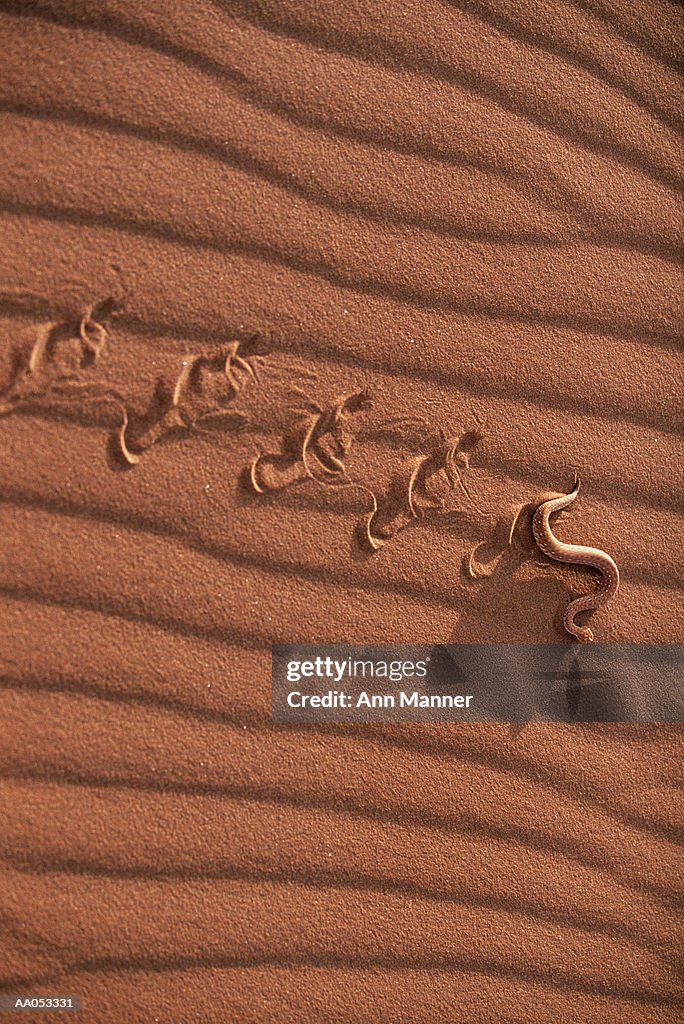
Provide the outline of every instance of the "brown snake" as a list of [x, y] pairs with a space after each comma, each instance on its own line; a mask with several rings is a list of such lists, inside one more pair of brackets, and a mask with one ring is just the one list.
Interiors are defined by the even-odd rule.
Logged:
[[541, 551], [551, 558], [560, 562], [587, 565], [599, 570], [602, 575], [602, 583], [599, 589], [593, 593], [578, 598], [570, 602], [564, 612], [563, 621], [566, 630], [581, 642], [591, 642], [594, 638], [593, 631], [587, 626], [580, 626], [575, 623], [575, 616], [581, 612], [598, 608], [616, 594], [619, 586], [619, 570], [614, 560], [604, 551], [586, 546], [566, 544], [556, 538], [551, 528], [550, 517], [570, 505], [578, 495], [580, 487], [580, 478], [576, 475], [572, 492], [544, 501], [536, 510], [533, 517], [532, 528], [535, 540]]

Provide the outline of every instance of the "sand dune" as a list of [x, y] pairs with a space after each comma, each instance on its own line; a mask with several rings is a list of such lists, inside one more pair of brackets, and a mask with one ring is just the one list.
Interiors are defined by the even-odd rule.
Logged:
[[[191, 4], [38, 0], [0, 5], [0, 385], [1, 833], [1, 990], [81, 993], [87, 1022], [246, 1022], [660, 1022], [681, 1020], [681, 728], [669, 725], [461, 725], [294, 727], [270, 722], [270, 642], [562, 642], [561, 608], [595, 581], [519, 548], [496, 549], [497, 523], [540, 492], [565, 488], [579, 470], [584, 486], [562, 536], [610, 550], [622, 570], [620, 594], [591, 620], [602, 641], [684, 642], [682, 558], [681, 12], [668, 0], [551, 0], [411, 0], [408, 4], [199, 0]], [[308, 480], [287, 446], [300, 421], [331, 413], [349, 396], [363, 396], [322, 439], [341, 444], [349, 487]], [[415, 516], [406, 513], [411, 468], [471, 430], [483, 435], [472, 451], [467, 496], [423, 480]], [[489, 579], [468, 579], [463, 559], [475, 548], [501, 559]], [[383, 533], [375, 552], [365, 542], [374, 494]], [[263, 494], [250, 485], [250, 468], [264, 459]]]

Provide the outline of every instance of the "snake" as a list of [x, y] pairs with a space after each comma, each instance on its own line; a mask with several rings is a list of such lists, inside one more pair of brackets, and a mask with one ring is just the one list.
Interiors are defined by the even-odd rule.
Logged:
[[551, 516], [568, 507], [577, 498], [581, 483], [579, 475], [575, 474], [573, 488], [570, 493], [560, 495], [545, 501], [537, 507], [532, 520], [532, 530], [537, 545], [544, 554], [557, 561], [588, 566], [598, 570], [602, 576], [601, 586], [594, 592], [571, 601], [566, 607], [563, 617], [563, 624], [566, 630], [579, 641], [585, 643], [594, 641], [594, 634], [590, 627], [576, 624], [575, 617], [582, 612], [599, 608], [617, 593], [619, 585], [619, 570], [612, 557], [600, 549], [561, 542], [554, 534], [550, 522]]

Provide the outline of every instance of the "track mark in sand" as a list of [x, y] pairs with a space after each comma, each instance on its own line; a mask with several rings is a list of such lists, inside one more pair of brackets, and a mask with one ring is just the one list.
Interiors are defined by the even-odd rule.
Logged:
[[162, 440], [178, 435], [215, 429], [240, 430], [247, 424], [246, 416], [229, 407], [237, 395], [247, 384], [258, 384], [261, 356], [240, 351], [240, 341], [231, 341], [219, 353], [210, 355], [198, 354], [183, 358], [179, 372], [171, 382], [159, 378], [147, 409], [142, 415], [124, 407], [122, 423], [116, 435], [117, 454], [129, 465], [136, 465], [145, 450]]
[[[42, 410], [94, 406], [100, 414], [107, 408], [115, 408], [119, 421], [112, 439], [114, 454], [129, 466], [138, 465], [144, 450], [170, 435], [223, 429], [242, 430], [248, 419], [228, 406], [246, 384], [259, 384], [263, 357], [250, 349], [256, 338], [241, 342], [232, 340], [216, 354], [194, 354], [183, 359], [180, 369], [169, 381], [158, 377], [146, 411], [139, 412], [132, 408], [130, 395], [107, 384], [96, 372], [110, 338], [110, 321], [121, 312], [122, 301], [110, 295], [104, 300], [89, 306], [77, 317], [48, 321], [36, 326], [31, 346], [18, 345], [13, 352], [10, 379], [0, 397], [0, 418], [21, 410]], [[107, 416], [110, 427], [113, 417]]]
[[579, 597], [570, 602], [564, 613], [563, 622], [565, 629], [580, 642], [591, 642], [595, 637], [590, 627], [576, 625], [575, 616], [581, 612], [597, 609], [617, 593], [619, 585], [619, 570], [612, 557], [604, 551], [586, 546], [569, 544], [559, 541], [553, 533], [550, 522], [550, 516], [567, 508], [577, 497], [580, 487], [580, 477], [576, 475], [572, 491], [544, 502], [536, 509], [532, 522], [532, 529], [537, 546], [550, 558], [565, 563], [583, 565], [598, 569], [602, 576], [602, 583], [599, 589], [593, 593]]
[[117, 394], [94, 375], [94, 371], [105, 350], [109, 336], [108, 324], [120, 309], [120, 301], [111, 296], [104, 300], [87, 307], [78, 318], [44, 322], [36, 327], [33, 343], [30, 349], [20, 346], [14, 350], [11, 380], [0, 397], [0, 417], [25, 408], [54, 408], [78, 401], [83, 402], [117, 400]]
[[[370, 497], [371, 507], [357, 527], [363, 548], [374, 553], [406, 527], [428, 513], [463, 513], [463, 509], [447, 509], [447, 495], [458, 490], [480, 516], [493, 517], [494, 511], [479, 507], [465, 478], [470, 466], [470, 454], [483, 436], [475, 429], [455, 437], [434, 429], [423, 417], [404, 417], [359, 432], [356, 417], [372, 408], [370, 396], [364, 390], [342, 395], [323, 407], [298, 386], [290, 389], [301, 397], [298, 417], [283, 433], [280, 453], [258, 452], [246, 473], [252, 491], [259, 495], [311, 480], [324, 487], [357, 488]], [[173, 376], [158, 378], [146, 411], [132, 409], [130, 400], [94, 374], [109, 339], [109, 324], [121, 303], [111, 296], [84, 309], [78, 318], [47, 322], [37, 327], [31, 347], [16, 351], [11, 379], [0, 399], [0, 417], [22, 408], [93, 404], [100, 409], [115, 404], [121, 419], [111, 439], [116, 456], [128, 466], [136, 466], [147, 449], [163, 440], [214, 430], [243, 430], [249, 419], [231, 404], [245, 386], [261, 384], [260, 369], [265, 359], [255, 351], [256, 336], [243, 341], [232, 339], [217, 352], [187, 355]], [[525, 524], [526, 544], [533, 538], [539, 550], [554, 561], [594, 567], [602, 573], [603, 583], [595, 593], [576, 598], [567, 606], [562, 621], [569, 634], [585, 643], [595, 639], [591, 628], [575, 624], [575, 615], [598, 608], [617, 592], [620, 574], [613, 559], [601, 550], [559, 542], [551, 530], [550, 515], [561, 514], [575, 499], [580, 488], [578, 478], [570, 494], [544, 493], [514, 509], [512, 518], [500, 517], [491, 536], [465, 555], [464, 570], [472, 580], [491, 576]], [[355, 440], [378, 438], [384, 431], [406, 448], [421, 449], [424, 454], [391, 478], [385, 494], [379, 502], [375, 483], [350, 476], [345, 462]], [[410, 438], [405, 431], [410, 424], [413, 432]]]
[[523, 553], [524, 557], [529, 557], [533, 553], [534, 545], [531, 529], [532, 515], [543, 502], [559, 497], [559, 492], [541, 492], [529, 501], [519, 504], [501, 515], [497, 520], [490, 535], [478, 544], [466, 554], [464, 561], [464, 571], [470, 579], [482, 579], [491, 577], [497, 569], [505, 553], [511, 549], [517, 549]]
[[377, 497], [370, 487], [348, 476], [345, 460], [350, 451], [356, 437], [351, 418], [368, 411], [373, 403], [367, 392], [357, 392], [339, 397], [326, 408], [311, 400], [299, 387], [292, 390], [304, 397], [304, 412], [283, 435], [280, 453], [259, 453], [250, 465], [247, 474], [252, 491], [260, 495], [311, 480], [324, 486], [358, 488], [371, 498], [371, 510], [364, 522], [364, 542], [374, 551], [381, 545], [372, 534], [371, 526], [378, 509]]
[[[375, 499], [373, 508], [364, 524], [364, 535], [368, 545], [374, 552], [412, 522], [429, 512], [446, 512], [447, 493], [460, 490], [472, 508], [482, 515], [488, 514], [478, 507], [463, 476], [470, 468], [469, 455], [483, 436], [477, 431], [469, 431], [455, 438], [448, 438], [442, 431], [428, 433], [428, 453], [414, 461], [408, 472], [400, 472], [392, 479], [381, 507]], [[427, 426], [424, 420], [406, 420], [387, 423], [387, 428], [399, 429], [401, 424], [407, 425], [411, 423]]]
[[[349, 476], [345, 460], [355, 438], [352, 417], [371, 408], [371, 401], [365, 391], [339, 397], [325, 409], [304, 395], [305, 412], [284, 432], [280, 453], [259, 453], [248, 467], [247, 476], [252, 490], [260, 495], [311, 480], [325, 486], [356, 487], [371, 498], [371, 508], [358, 527], [363, 546], [375, 552], [407, 525], [429, 511], [444, 511], [446, 507], [445, 491], [461, 490], [471, 506], [481, 513], [463, 477], [469, 466], [470, 453], [482, 436], [476, 431], [467, 432], [454, 439], [430, 429], [425, 420], [414, 418], [390, 421], [356, 435], [356, 440], [373, 439], [387, 432], [402, 439], [402, 426], [419, 424], [422, 429], [422, 442], [428, 453], [391, 478], [386, 494], [380, 503], [374, 486]], [[413, 440], [415, 448], [416, 433], [414, 428]]]
[[348, 485], [354, 482], [348, 478], [345, 461], [355, 438], [351, 417], [370, 409], [371, 399], [365, 391], [341, 396], [327, 407], [322, 407], [298, 389], [293, 389], [304, 395], [304, 412], [283, 435], [280, 453], [259, 453], [248, 467], [248, 476], [252, 489], [259, 495], [311, 479], [322, 484], [332, 486]]

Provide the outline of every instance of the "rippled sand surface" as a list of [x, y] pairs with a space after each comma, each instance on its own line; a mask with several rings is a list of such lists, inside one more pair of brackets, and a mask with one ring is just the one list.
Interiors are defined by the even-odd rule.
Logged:
[[[605, 548], [621, 567], [621, 591], [591, 622], [603, 642], [683, 642], [681, 269], [681, 11], [668, 0], [472, 0], [263, 0], [38, 1], [0, 4], [0, 627], [0, 822], [1, 990], [82, 994], [85, 1023], [198, 1024], [669, 1022], [681, 1021], [681, 727], [660, 725], [445, 725], [297, 728], [270, 723], [270, 642], [562, 642], [561, 609], [596, 579], [536, 556], [521, 533], [510, 548], [500, 541], [516, 507], [582, 478], [582, 492], [557, 532], [571, 542]], [[472, 580], [463, 569], [474, 550], [483, 574]]]

